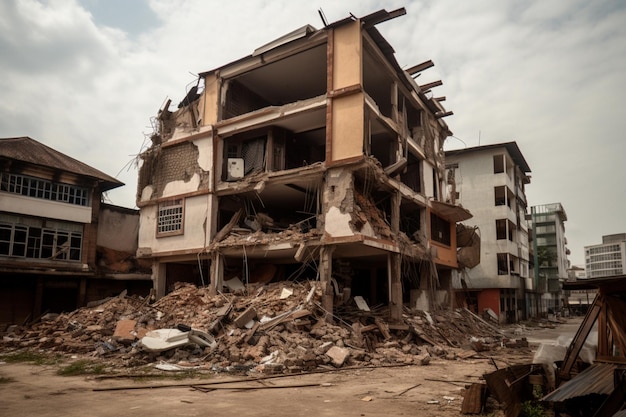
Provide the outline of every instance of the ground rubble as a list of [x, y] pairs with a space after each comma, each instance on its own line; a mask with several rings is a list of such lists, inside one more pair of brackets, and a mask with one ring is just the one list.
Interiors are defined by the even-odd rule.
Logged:
[[[216, 371], [255, 371], [269, 374], [306, 372], [319, 368], [334, 369], [349, 366], [380, 366], [396, 364], [425, 365], [434, 357], [452, 360], [469, 358], [491, 349], [499, 349], [508, 342], [497, 328], [465, 309], [439, 310], [431, 313], [405, 308], [402, 322], [393, 323], [388, 320], [388, 309], [382, 306], [372, 307], [351, 301], [338, 307], [330, 321], [322, 308], [320, 283], [315, 281], [294, 282], [286, 281], [266, 284], [250, 284], [226, 293], [212, 294], [209, 288], [183, 284], [161, 299], [151, 303], [149, 298], [121, 295], [104, 301], [100, 304], [57, 315], [51, 315], [30, 326], [10, 328], [3, 336], [0, 346], [18, 349], [43, 349], [49, 352], [88, 355], [106, 360], [113, 365], [131, 367], [153, 364], [176, 364], [177, 369], [208, 369]], [[161, 352], [147, 351], [140, 341], [151, 330], [181, 327], [199, 329], [215, 337], [215, 346], [203, 348], [193, 343]]]

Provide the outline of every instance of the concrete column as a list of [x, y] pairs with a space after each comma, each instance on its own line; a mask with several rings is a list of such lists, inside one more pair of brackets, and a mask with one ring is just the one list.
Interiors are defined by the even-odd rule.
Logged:
[[400, 322], [402, 319], [403, 301], [401, 277], [401, 259], [399, 254], [395, 253], [390, 253], [388, 256], [388, 274], [390, 294], [389, 293], [390, 318], [392, 322]]
[[215, 294], [222, 289], [223, 285], [223, 271], [224, 267], [223, 260], [219, 252], [215, 251], [211, 253], [210, 282], [209, 289], [210, 287], [210, 294]]
[[332, 314], [334, 306], [333, 300], [334, 298], [333, 290], [331, 281], [332, 271], [332, 254], [335, 248], [336, 247], [326, 245], [321, 247], [320, 254], [320, 265], [319, 269], [322, 292], [322, 306], [326, 312], [326, 321], [332, 321]]
[[166, 291], [166, 264], [155, 260], [152, 266], [152, 274], [153, 286], [155, 290], [156, 299], [160, 299], [165, 295]]
[[79, 286], [77, 298], [77, 307], [82, 307], [86, 305], [86, 295], [87, 279], [85, 278], [81, 278], [79, 282]]

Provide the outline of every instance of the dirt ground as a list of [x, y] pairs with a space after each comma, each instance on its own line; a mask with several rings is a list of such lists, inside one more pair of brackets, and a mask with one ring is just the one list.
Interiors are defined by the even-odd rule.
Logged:
[[[63, 377], [56, 374], [61, 365], [36, 365], [25, 363], [0, 363], [0, 416], [96, 416], [100, 417], [115, 416], [242, 416], [376, 416], [407, 415], [452, 417], [460, 415], [463, 387], [473, 382], [480, 382], [483, 374], [495, 370], [492, 359], [485, 357], [451, 361], [435, 358], [426, 366], [403, 366], [376, 368], [346, 369], [326, 372], [244, 381], [245, 377], [216, 374], [200, 379], [180, 379], [172, 377], [158, 380], [122, 378], [101, 378], [90, 376]], [[574, 334], [581, 320], [574, 318], [556, 329], [528, 329], [523, 334], [531, 343], [531, 349], [505, 349], [492, 355], [498, 367], [529, 362], [539, 342], [549, 342], [561, 334]], [[157, 386], [174, 384], [178, 387], [157, 388]], [[492, 416], [502, 415], [499, 411], [490, 410]], [[234, 379], [240, 382], [225, 383]]]

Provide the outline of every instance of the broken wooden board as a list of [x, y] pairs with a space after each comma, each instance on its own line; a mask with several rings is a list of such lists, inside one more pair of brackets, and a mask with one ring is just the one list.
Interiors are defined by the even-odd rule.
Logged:
[[462, 403], [461, 412], [463, 414], [481, 414], [484, 407], [485, 402], [486, 398], [486, 385], [481, 383], [473, 383], [463, 394], [464, 398]]
[[237, 327], [241, 328], [245, 327], [246, 324], [257, 317], [257, 315], [256, 311], [253, 307], [249, 307], [237, 317], [233, 320], [233, 322]]

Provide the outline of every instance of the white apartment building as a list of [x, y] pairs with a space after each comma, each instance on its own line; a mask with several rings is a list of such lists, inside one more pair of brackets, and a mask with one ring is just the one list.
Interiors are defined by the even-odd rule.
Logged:
[[585, 246], [585, 264], [588, 278], [593, 278], [606, 277], [626, 274], [626, 232], [620, 234], [606, 235], [602, 237], [602, 244]]
[[445, 152], [449, 180], [450, 194], [457, 203], [472, 213], [474, 217], [465, 224], [478, 227], [481, 239], [480, 262], [477, 266], [459, 272], [454, 282], [457, 289], [457, 302], [465, 304], [480, 314], [489, 308], [498, 315], [500, 322], [514, 322], [527, 315], [526, 290], [533, 288], [529, 273], [529, 244], [526, 214], [527, 203], [525, 193], [525, 185], [530, 183], [530, 169], [516, 142], [508, 142], [499, 144], [480, 146]]

